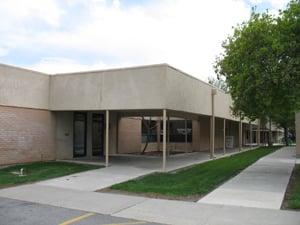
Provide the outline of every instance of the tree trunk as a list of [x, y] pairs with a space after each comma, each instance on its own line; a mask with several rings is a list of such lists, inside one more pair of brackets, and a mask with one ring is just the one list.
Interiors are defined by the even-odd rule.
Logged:
[[273, 145], [272, 140], [272, 126], [271, 119], [269, 119], [269, 129], [268, 142], [268, 146], [272, 146]]
[[284, 127], [284, 138], [286, 146], [289, 146], [288, 135], [288, 131], [287, 127]]
[[[149, 141], [150, 129], [150, 125], [147, 125], [147, 124], [144, 119], [144, 117], [142, 117], [142, 124], [144, 124], [146, 126], [147, 130], [146, 142], [144, 147], [141, 153], [142, 156], [145, 152], [148, 146]], [[150, 121], [151, 124], [151, 117], [149, 121]]]

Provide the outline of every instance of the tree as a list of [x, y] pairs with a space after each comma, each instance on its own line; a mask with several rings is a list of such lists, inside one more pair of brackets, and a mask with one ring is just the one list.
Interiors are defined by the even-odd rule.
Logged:
[[275, 78], [279, 80], [279, 85], [273, 88], [274, 97], [272, 113], [275, 121], [279, 126], [284, 128], [285, 138], [286, 145], [288, 142], [288, 128], [294, 126], [294, 111], [300, 108], [300, 0], [296, 1], [291, 1], [286, 10], [280, 12], [280, 16], [276, 19], [277, 25], [277, 40], [276, 38], [278, 49], [278, 74]]
[[233, 112], [237, 115], [250, 118], [250, 120], [259, 119], [269, 119], [284, 127], [289, 126], [293, 118], [293, 114], [299, 107], [299, 84], [300, 80], [299, 69], [299, 28], [300, 30], [299, 22], [300, 8], [299, 0], [295, 1], [291, 1], [286, 10], [280, 12], [279, 17], [274, 17], [267, 12], [260, 14], [253, 11], [249, 20], [234, 28], [234, 33], [225, 40], [222, 46], [225, 51], [216, 60], [215, 66], [216, 72], [219, 77], [225, 77], [231, 95], [233, 100]]

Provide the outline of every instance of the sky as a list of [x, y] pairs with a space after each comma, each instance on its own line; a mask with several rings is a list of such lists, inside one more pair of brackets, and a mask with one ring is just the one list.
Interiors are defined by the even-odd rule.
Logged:
[[0, 0], [0, 63], [23, 67], [51, 74], [58, 73], [125, 67], [161, 63], [167, 63], [200, 79], [207, 81], [207, 77], [214, 76], [213, 63], [222, 50], [221, 45], [228, 35], [232, 34], [232, 27], [249, 18], [252, 7], [256, 6], [256, 11], [263, 11], [267, 9], [271, 12], [275, 13], [286, 6], [288, 0]]

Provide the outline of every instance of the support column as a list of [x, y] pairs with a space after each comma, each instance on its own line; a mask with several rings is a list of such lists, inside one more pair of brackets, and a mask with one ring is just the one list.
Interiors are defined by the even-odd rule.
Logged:
[[163, 112], [163, 164], [162, 169], [165, 173], [166, 169], [166, 118], [167, 120], [166, 116], [167, 118], [166, 113], [166, 109], [164, 109]]
[[214, 154], [215, 142], [215, 118], [216, 117], [212, 116], [210, 118], [210, 158], [214, 158]]
[[105, 163], [106, 167], [108, 167], [109, 161], [109, 112], [110, 111], [106, 110], [106, 120], [105, 127], [106, 125], [105, 132]]
[[223, 124], [223, 154], [226, 154], [226, 120], [224, 117]]
[[242, 149], [242, 145], [243, 135], [242, 136], [243, 133], [242, 128], [242, 124], [243, 126], [242, 121], [240, 117], [239, 126], [239, 151], [243, 150]]
[[214, 158], [215, 157], [214, 153], [215, 147], [215, 120], [214, 103], [214, 98], [217, 93], [217, 91], [216, 89], [212, 89], [211, 96], [211, 103], [212, 109], [211, 107], [212, 113], [212, 115], [210, 119], [210, 158]]

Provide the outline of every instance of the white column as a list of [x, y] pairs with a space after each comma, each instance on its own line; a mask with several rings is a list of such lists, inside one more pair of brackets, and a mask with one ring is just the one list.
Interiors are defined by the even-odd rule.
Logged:
[[167, 118], [166, 113], [166, 109], [164, 109], [163, 112], [163, 163], [162, 170], [165, 171], [166, 171], [166, 116]]
[[210, 120], [210, 158], [214, 158], [215, 139], [215, 120], [214, 103], [214, 98], [217, 93], [217, 91], [216, 89], [212, 89], [211, 92], [211, 108], [212, 114]]
[[226, 120], [224, 117], [223, 124], [223, 153], [226, 154]]
[[215, 142], [215, 118], [216, 117], [212, 116], [210, 118], [210, 158], [214, 158], [214, 154]]
[[110, 111], [106, 110], [106, 120], [105, 127], [106, 125], [105, 134], [105, 163], [106, 167], [108, 167], [109, 161], [109, 112]]

